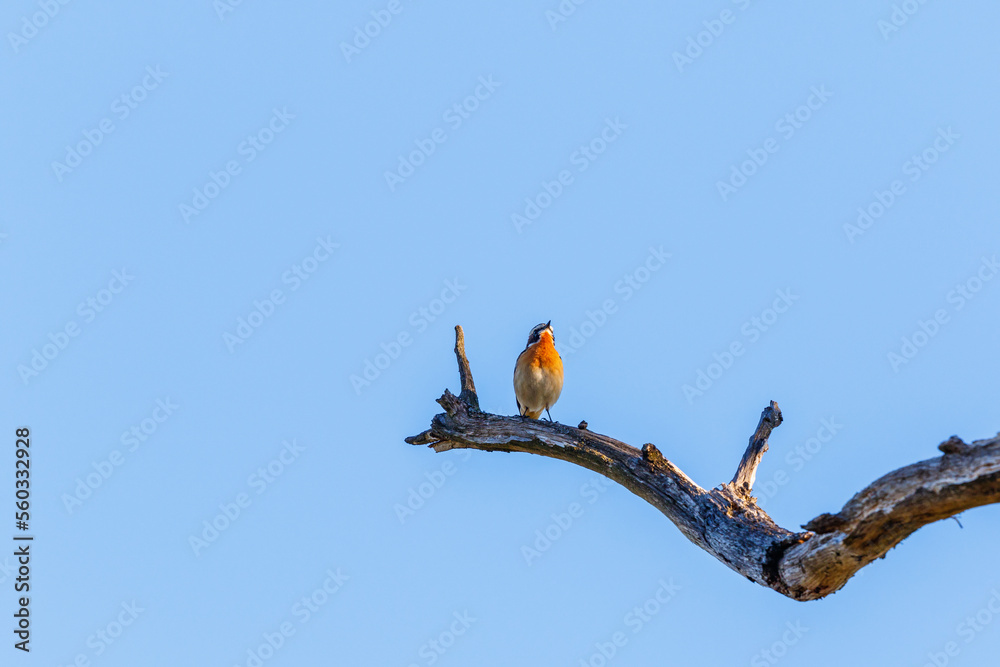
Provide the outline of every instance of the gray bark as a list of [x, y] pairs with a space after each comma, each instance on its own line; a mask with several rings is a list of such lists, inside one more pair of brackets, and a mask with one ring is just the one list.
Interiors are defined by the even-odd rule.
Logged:
[[525, 452], [568, 461], [607, 476], [658, 508], [689, 540], [747, 578], [796, 600], [816, 600], [837, 591], [861, 568], [881, 556], [921, 526], [981, 505], [1000, 502], [1000, 436], [967, 444], [954, 436], [938, 447], [945, 454], [892, 471], [853, 496], [837, 514], [822, 514], [802, 526], [803, 531], [791, 531], [777, 525], [751, 495], [756, 469], [768, 447], [768, 436], [783, 421], [780, 409], [773, 400], [763, 412], [732, 481], [709, 490], [701, 488], [648, 442], [640, 449], [588, 430], [585, 421], [578, 428], [519, 416], [503, 416], [481, 412], [464, 344], [462, 328], [456, 325], [456, 352], [462, 389], [458, 398], [446, 389], [438, 402], [445, 411], [433, 417], [430, 429], [406, 439], [408, 444], [429, 446], [438, 452], [461, 448], [508, 452]]

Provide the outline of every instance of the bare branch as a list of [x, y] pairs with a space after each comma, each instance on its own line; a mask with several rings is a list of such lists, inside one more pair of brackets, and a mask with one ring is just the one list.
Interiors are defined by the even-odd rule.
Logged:
[[458, 398], [476, 410], [480, 410], [478, 396], [475, 387], [470, 366], [466, 355], [464, 343], [464, 333], [460, 325], [455, 326], [456, 337], [455, 352], [458, 362], [461, 386], [461, 392]]
[[756, 470], [764, 454], [768, 449], [768, 439], [773, 429], [780, 425], [783, 419], [780, 409], [776, 402], [772, 400], [767, 408], [762, 412], [761, 417], [754, 433], [751, 437], [748, 446], [738, 467], [731, 484], [740, 490], [744, 490], [749, 493], [755, 480]]
[[964, 445], [960, 453], [952, 453], [906, 466], [883, 476], [858, 493], [835, 515], [823, 514], [802, 526], [819, 534], [815, 538], [788, 551], [781, 564], [781, 578], [792, 587], [809, 591], [818, 598], [838, 590], [860, 568], [885, 554], [893, 547], [924, 525], [956, 515], [968, 509], [1000, 501], [1000, 436]]
[[458, 398], [447, 390], [438, 401], [445, 410], [432, 419], [431, 428], [405, 441], [415, 445], [427, 445], [439, 452], [462, 448], [508, 452], [526, 452], [568, 461], [609, 477], [659, 509], [691, 541], [743, 576], [796, 600], [819, 599], [841, 588], [854, 573], [892, 548], [919, 527], [981, 505], [1000, 502], [1000, 436], [968, 445], [954, 436], [939, 447], [946, 454], [890, 472], [857, 494], [837, 514], [823, 514], [804, 525], [805, 532], [782, 529], [760, 508], [750, 494], [757, 466], [768, 447], [767, 439], [783, 418], [774, 401], [765, 409], [732, 481], [709, 491], [699, 487], [649, 442], [640, 450], [609, 437], [592, 432], [583, 421], [578, 428], [519, 416], [502, 416], [481, 412], [465, 352], [462, 328], [456, 327], [456, 351], [463, 390]]

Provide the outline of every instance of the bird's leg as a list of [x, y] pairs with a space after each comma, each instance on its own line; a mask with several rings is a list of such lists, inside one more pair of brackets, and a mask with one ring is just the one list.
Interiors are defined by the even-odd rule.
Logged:
[[551, 423], [553, 421], [549, 412], [549, 410], [550, 409], [546, 408], [546, 413], [548, 417], [548, 419]]

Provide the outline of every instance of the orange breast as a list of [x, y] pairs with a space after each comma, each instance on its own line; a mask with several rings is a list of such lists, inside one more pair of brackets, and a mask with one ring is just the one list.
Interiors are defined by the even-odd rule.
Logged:
[[531, 366], [538, 366], [551, 372], [555, 372], [561, 375], [563, 371], [563, 367], [561, 358], [556, 349], [553, 342], [552, 336], [547, 332], [543, 333], [539, 341], [529, 352], [530, 358], [528, 361]]

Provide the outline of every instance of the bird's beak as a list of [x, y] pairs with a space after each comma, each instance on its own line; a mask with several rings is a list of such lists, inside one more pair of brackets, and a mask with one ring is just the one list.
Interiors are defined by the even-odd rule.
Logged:
[[546, 325], [546, 327], [550, 328], [551, 326], [551, 320], [549, 320]]

